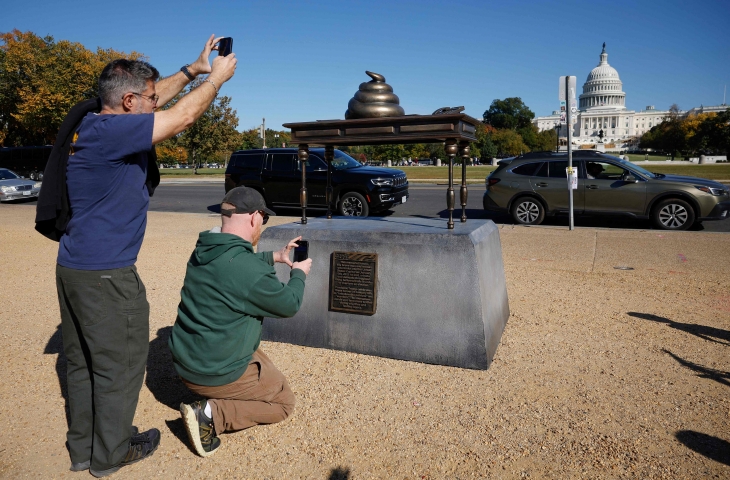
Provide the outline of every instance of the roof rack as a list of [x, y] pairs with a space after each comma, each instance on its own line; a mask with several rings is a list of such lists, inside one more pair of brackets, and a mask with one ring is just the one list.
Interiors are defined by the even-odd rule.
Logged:
[[[541, 151], [543, 152], [529, 152], [521, 155], [517, 157], [522, 159], [543, 158], [549, 157], [558, 158], [567, 157], [567, 152]], [[573, 157], [584, 157], [582, 158], [599, 157], [605, 155], [605, 153], [601, 152], [586, 150], [578, 150], [572, 152]]]

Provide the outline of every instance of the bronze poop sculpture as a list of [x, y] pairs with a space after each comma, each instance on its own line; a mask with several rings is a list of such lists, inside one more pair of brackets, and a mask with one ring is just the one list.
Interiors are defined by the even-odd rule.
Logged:
[[391, 86], [385, 83], [385, 79], [382, 75], [368, 71], [364, 72], [373, 79], [368, 82], [364, 82], [360, 84], [359, 89], [354, 96], [348, 103], [348, 109], [345, 113], [345, 119], [372, 118], [404, 116], [405, 114], [404, 110], [399, 104], [399, 100], [398, 96], [394, 94]]

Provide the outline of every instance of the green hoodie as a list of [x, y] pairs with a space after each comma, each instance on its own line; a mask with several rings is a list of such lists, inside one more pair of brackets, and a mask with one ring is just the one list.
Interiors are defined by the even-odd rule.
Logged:
[[205, 386], [221, 386], [237, 380], [244, 373], [254, 352], [260, 344], [263, 317], [281, 318], [294, 316], [301, 306], [306, 276], [301, 269], [291, 269], [289, 284], [281, 283], [275, 273], [272, 252], [254, 253], [252, 244], [236, 235], [225, 233], [201, 232], [195, 249], [188, 262], [176, 321], [168, 343], [176, 370], [181, 377], [192, 383]]

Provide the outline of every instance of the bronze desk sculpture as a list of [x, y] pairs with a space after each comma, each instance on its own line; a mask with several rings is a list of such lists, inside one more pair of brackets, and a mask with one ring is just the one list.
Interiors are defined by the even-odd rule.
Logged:
[[442, 108], [430, 115], [405, 115], [397, 97], [382, 75], [367, 71], [372, 81], [362, 83], [348, 105], [344, 120], [333, 120], [283, 124], [285, 128], [291, 129], [291, 143], [297, 143], [302, 175], [302, 186], [300, 190], [300, 202], [302, 209], [302, 225], [307, 223], [306, 213], [307, 197], [305, 164], [309, 156], [309, 145], [320, 145], [325, 147], [325, 159], [328, 165], [326, 195], [327, 218], [332, 219], [333, 190], [331, 183], [331, 163], [334, 157], [334, 146], [348, 146], [388, 144], [443, 143], [449, 160], [449, 183], [447, 191], [447, 207], [449, 211], [448, 229], [453, 229], [454, 192], [453, 185], [453, 160], [457, 153], [462, 157], [462, 181], [460, 195], [462, 210], [461, 222], [466, 222], [467, 189], [466, 184], [466, 166], [470, 151], [469, 143], [476, 140], [476, 127], [479, 121], [461, 112], [464, 107]]

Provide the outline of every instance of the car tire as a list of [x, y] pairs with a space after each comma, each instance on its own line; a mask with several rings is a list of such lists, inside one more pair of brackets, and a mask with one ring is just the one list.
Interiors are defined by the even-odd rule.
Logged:
[[689, 203], [684, 200], [674, 198], [670, 198], [659, 202], [654, 208], [651, 216], [654, 226], [659, 229], [668, 230], [686, 230], [692, 226], [695, 222], [695, 212]]
[[523, 197], [514, 202], [511, 211], [512, 216], [516, 223], [524, 225], [538, 225], [542, 223], [545, 217], [545, 210], [540, 201], [533, 197]]
[[364, 197], [360, 194], [356, 192], [349, 192], [342, 195], [339, 205], [339, 213], [343, 216], [352, 216], [367, 217], [369, 213], [369, 207]]

